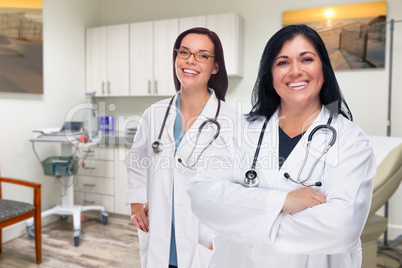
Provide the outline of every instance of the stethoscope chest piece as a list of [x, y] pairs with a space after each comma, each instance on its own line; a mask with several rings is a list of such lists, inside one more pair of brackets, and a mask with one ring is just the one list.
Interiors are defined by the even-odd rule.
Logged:
[[163, 151], [163, 144], [158, 141], [154, 141], [152, 144], [152, 148], [154, 152], [155, 153], [159, 153]]
[[246, 172], [245, 176], [244, 183], [246, 187], [257, 187], [259, 184], [259, 180], [257, 176], [257, 172], [254, 170], [250, 170]]

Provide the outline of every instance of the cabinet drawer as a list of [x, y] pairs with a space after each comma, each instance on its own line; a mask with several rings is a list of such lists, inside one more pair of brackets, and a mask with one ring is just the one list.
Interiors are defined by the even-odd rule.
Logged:
[[79, 158], [81, 159], [85, 158], [85, 162], [87, 160], [95, 160], [93, 159], [100, 160], [109, 160], [113, 161], [114, 160], [114, 156], [113, 149], [109, 148], [88, 148], [90, 149], [81, 150]]
[[113, 179], [107, 178], [90, 177], [82, 176], [78, 176], [77, 183], [74, 188], [75, 191], [79, 191], [83, 192], [92, 193], [105, 194], [114, 195], [114, 183]]
[[74, 202], [76, 205], [89, 206], [101, 206], [105, 207], [105, 210], [109, 212], [114, 212], [114, 200], [113, 196], [89, 193], [81, 192], [75, 192]]
[[112, 178], [114, 177], [114, 162], [109, 161], [97, 160], [85, 160], [85, 167], [78, 170], [78, 175], [91, 176], [103, 177]]

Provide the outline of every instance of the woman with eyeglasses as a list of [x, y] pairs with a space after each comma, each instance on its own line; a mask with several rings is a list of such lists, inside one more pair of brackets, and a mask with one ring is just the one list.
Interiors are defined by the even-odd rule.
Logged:
[[212, 251], [212, 231], [201, 224], [191, 211], [189, 198], [186, 192], [187, 183], [195, 176], [197, 167], [205, 164], [206, 149], [217, 146], [227, 146], [226, 142], [230, 139], [232, 123], [237, 116], [237, 112], [224, 102], [228, 85], [228, 81], [221, 42], [215, 33], [205, 28], [192, 28], [182, 33], [177, 37], [173, 51], [173, 71], [175, 86], [177, 93], [171, 98], [155, 103], [145, 111], [137, 131], [132, 148], [125, 159], [128, 170], [128, 188], [126, 192], [126, 204], [131, 206], [131, 222], [137, 227], [140, 244], [141, 268], [165, 267], [194, 268], [207, 268]]

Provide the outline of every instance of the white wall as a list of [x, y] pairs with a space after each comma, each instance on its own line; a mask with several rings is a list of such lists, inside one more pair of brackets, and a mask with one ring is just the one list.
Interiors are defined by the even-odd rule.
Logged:
[[[3, 176], [17, 177], [42, 183], [42, 208], [47, 209], [59, 202], [60, 187], [52, 178], [43, 176], [38, 162], [33, 155], [29, 141], [32, 129], [54, 126], [59, 126], [68, 110], [77, 103], [84, 101], [85, 79], [85, 42], [84, 29], [87, 27], [143, 21], [229, 12], [237, 12], [245, 19], [245, 42], [244, 75], [243, 79], [231, 78], [227, 98], [227, 102], [247, 113], [250, 108], [250, 96], [255, 80], [261, 53], [267, 41], [281, 26], [282, 12], [288, 10], [366, 2], [371, 0], [307, 0], [303, 1], [291, 0], [278, 1], [256, 0], [245, 1], [229, 0], [193, 2], [176, 0], [165, 1], [161, 0], [148, 1], [130, 0], [44, 0], [44, 95], [38, 96], [14, 94], [0, 94], [0, 116], [2, 124], [0, 135], [0, 167]], [[388, 65], [384, 70], [369, 70], [337, 71], [337, 78], [355, 117], [355, 122], [370, 135], [386, 135], [388, 84]], [[401, 84], [402, 62], [402, 34], [402, 23], [395, 25], [394, 55], [393, 104], [393, 136], [402, 136], [402, 119], [396, 115], [402, 114], [401, 105], [397, 105], [402, 98]], [[158, 99], [148, 98], [107, 98], [105, 102], [116, 104], [116, 113], [130, 114], [134, 113], [141, 114], [144, 108]], [[390, 220], [393, 225], [394, 234], [402, 234], [402, 216], [396, 209], [402, 201], [402, 194], [400, 190], [390, 204]], [[402, 0], [387, 0], [388, 19], [402, 20]], [[17, 195], [13, 188], [4, 188], [5, 197], [17, 197], [30, 201], [32, 196], [25, 194]], [[57, 153], [55, 146], [44, 146], [43, 155]], [[6, 230], [4, 240], [11, 236]]]
[[[0, 167], [2, 176], [22, 179], [42, 183], [42, 211], [60, 203], [61, 188], [54, 178], [44, 176], [39, 162], [35, 157], [29, 140], [32, 135], [32, 130], [49, 127], [60, 127], [68, 110], [74, 105], [85, 100], [84, 96], [85, 74], [85, 28], [90, 24], [98, 24], [98, 11], [95, 7], [97, 0], [43, 0], [44, 44], [44, 91], [43, 95], [0, 93], [0, 119], [1, 123], [0, 140]], [[24, 188], [12, 187], [4, 184], [3, 191], [3, 198], [22, 200], [31, 203], [33, 199], [32, 191]], [[60, 149], [58, 144], [35, 144], [41, 158], [59, 154]], [[3, 230], [3, 241], [7, 241], [24, 231], [25, 224], [18, 224]]]

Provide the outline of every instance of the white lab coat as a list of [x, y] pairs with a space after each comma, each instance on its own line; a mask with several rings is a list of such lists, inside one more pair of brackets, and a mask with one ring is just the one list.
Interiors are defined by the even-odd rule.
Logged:
[[[182, 139], [175, 157], [174, 125], [176, 114], [176, 95], [173, 101], [160, 142], [164, 145], [163, 151], [158, 154], [154, 153], [151, 147], [152, 143], [157, 140], [170, 99], [163, 100], [153, 105], [145, 111], [137, 131], [132, 148], [125, 159], [128, 167], [128, 188], [126, 192], [126, 205], [133, 203], [149, 203], [149, 209], [148, 217], [150, 224], [148, 233], [138, 230], [142, 268], [168, 267], [170, 247], [172, 212], [172, 193], [174, 189], [175, 234], [177, 251], [178, 267], [193, 268], [206, 268], [212, 254], [210, 248], [212, 244], [213, 232], [201, 224], [191, 211], [190, 200], [186, 192], [187, 183], [195, 176], [197, 166], [202, 165], [204, 153], [193, 170], [185, 168], [177, 161], [180, 157], [185, 165], [193, 164], [201, 151], [211, 140], [217, 129], [216, 125], [208, 124], [203, 128], [194, 152], [188, 160], [194, 147], [199, 126], [205, 120], [215, 118], [218, 102], [215, 93], [210, 89], [212, 93], [207, 103], [195, 122]], [[222, 101], [218, 118], [221, 128], [219, 137], [210, 147], [225, 143], [225, 139], [229, 141], [232, 134], [232, 120], [236, 118], [238, 112]]]
[[[326, 124], [330, 112], [324, 106], [319, 115], [290, 154], [279, 171], [278, 166], [278, 116], [277, 111], [268, 123], [256, 168], [261, 184], [256, 188], [244, 188], [244, 175], [251, 167], [263, 120], [254, 121], [243, 127], [245, 135], [234, 141], [236, 149], [231, 151], [231, 145], [224, 149], [214, 149], [213, 157], [224, 159], [219, 169], [202, 168], [188, 187], [194, 213], [199, 217], [201, 222], [217, 232], [214, 242], [214, 253], [210, 263], [210, 268], [277, 268], [281, 267], [292, 268], [322, 268], [329, 267], [361, 268], [361, 247], [360, 238], [369, 210], [372, 193], [372, 183], [377, 169], [370, 141], [356, 125], [341, 115], [334, 117], [331, 124], [337, 131], [337, 139], [334, 145], [318, 163], [307, 183], [322, 182], [322, 187], [313, 187], [327, 196], [326, 203], [291, 214], [281, 212], [288, 192], [303, 187], [284, 178], [284, 173], [288, 172], [292, 178], [296, 179], [306, 153], [307, 138], [314, 127], [320, 124]], [[305, 178], [313, 162], [328, 143], [331, 136], [327, 130], [320, 130], [313, 138], [309, 158], [300, 178]]]

